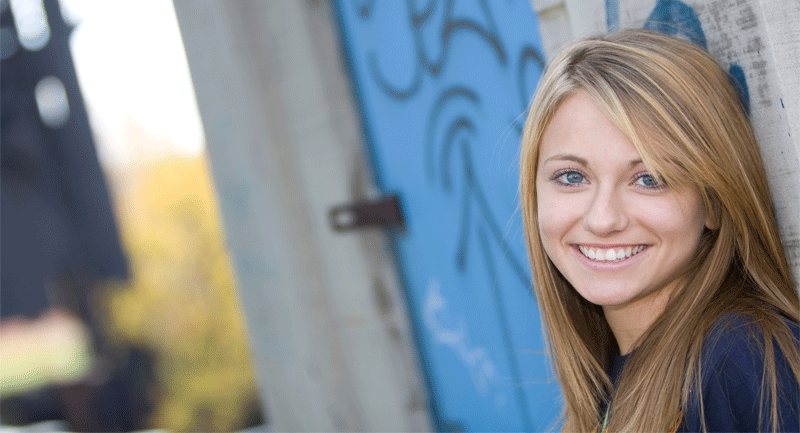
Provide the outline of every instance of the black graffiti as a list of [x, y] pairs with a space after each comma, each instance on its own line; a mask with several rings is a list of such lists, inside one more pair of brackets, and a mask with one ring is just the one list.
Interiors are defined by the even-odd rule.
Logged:
[[362, 18], [366, 18], [370, 16], [375, 4], [375, 0], [369, 0], [358, 2], [360, 1], [351, 0], [351, 4], [353, 7], [353, 9], [358, 11], [358, 15]]
[[[474, 107], [480, 106], [480, 102], [476, 92], [463, 86], [454, 86], [442, 92], [432, 107], [426, 124], [425, 137], [425, 153], [426, 167], [429, 180], [433, 179], [435, 172], [435, 160], [434, 153], [436, 146], [435, 132], [440, 121], [440, 117], [443, 110], [446, 106], [461, 100]], [[453, 138], [462, 128], [472, 132], [475, 132], [475, 126], [471, 120], [467, 117], [462, 115], [457, 122], [451, 122], [451, 124], [456, 124], [460, 127], [455, 127], [451, 126], [445, 140], [445, 146], [449, 146]], [[447, 191], [449, 191], [451, 182], [448, 174], [442, 169], [442, 183]], [[448, 158], [442, 158], [441, 161], [445, 164]]]
[[[419, 91], [423, 78], [426, 73], [433, 77], [438, 77], [446, 65], [448, 57], [451, 52], [451, 42], [456, 35], [463, 32], [476, 36], [487, 45], [497, 58], [498, 63], [505, 67], [508, 63], [508, 56], [500, 40], [497, 24], [486, 0], [480, 0], [480, 9], [486, 25], [470, 19], [454, 17], [455, 0], [446, 0], [443, 5], [444, 9], [440, 22], [434, 19], [439, 0], [431, 0], [421, 12], [417, 11], [413, 0], [406, 0], [407, 21], [413, 40], [416, 60], [410, 77], [405, 84], [390, 82], [379, 65], [378, 53], [373, 49], [366, 54], [369, 73], [372, 79], [385, 94], [397, 100], [405, 100], [415, 95]], [[436, 26], [440, 28], [438, 41], [440, 53], [437, 59], [426, 50], [424, 31], [425, 26]], [[369, 19], [372, 10], [368, 13], [359, 13], [363, 20]], [[362, 4], [358, 10], [371, 9], [371, 2], [368, 7]]]
[[522, 49], [518, 64], [517, 73], [518, 80], [517, 87], [520, 98], [521, 107], [524, 109], [528, 106], [528, 100], [533, 94], [533, 89], [529, 89], [526, 84], [526, 80], [528, 69], [532, 63], [538, 70], [538, 74], [541, 74], [545, 67], [546, 62], [543, 54], [535, 48], [529, 45], [525, 45]]
[[[521, 262], [513, 253], [491, 209], [475, 168], [470, 147], [479, 141], [477, 122], [473, 119], [481, 105], [481, 101], [476, 91], [464, 86], [454, 86], [444, 90], [433, 105], [426, 123], [425, 140], [425, 161], [428, 180], [435, 182], [438, 177], [439, 184], [446, 193], [452, 193], [454, 183], [451, 168], [454, 164], [453, 158], [459, 157], [463, 170], [461, 174], [462, 182], [460, 218], [458, 222], [459, 230], [455, 259], [456, 266], [462, 273], [465, 269], [467, 250], [475, 227], [485, 227], [494, 242], [502, 248], [503, 255], [524, 288], [531, 288], [531, 283], [528, 274]], [[454, 156], [454, 150], [457, 146], [459, 152]], [[441, 132], [443, 136], [437, 138], [437, 132]], [[477, 219], [473, 218], [473, 214], [477, 214]]]
[[405, 100], [415, 95], [419, 90], [422, 82], [423, 74], [422, 68], [418, 65], [415, 65], [413, 76], [409, 85], [405, 88], [400, 88], [396, 85], [388, 82], [380, 71], [378, 64], [377, 55], [374, 51], [367, 54], [367, 63], [370, 75], [382, 91], [391, 97], [398, 100]]

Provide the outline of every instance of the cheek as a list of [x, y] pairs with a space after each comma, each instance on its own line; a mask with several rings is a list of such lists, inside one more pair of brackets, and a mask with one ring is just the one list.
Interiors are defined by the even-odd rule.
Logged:
[[571, 226], [574, 219], [574, 215], [570, 215], [570, 211], [575, 209], [565, 205], [563, 197], [558, 197], [554, 194], [537, 189], [537, 202], [538, 224], [539, 232], [543, 245], [550, 256], [553, 247], [559, 243], [561, 239], [568, 231]]
[[698, 239], [705, 226], [706, 214], [700, 198], [683, 196], [669, 200], [656, 200], [646, 206], [639, 207], [641, 214], [641, 220], [648, 221], [648, 225], [655, 231], [659, 233], [665, 238], [678, 242], [691, 243]]

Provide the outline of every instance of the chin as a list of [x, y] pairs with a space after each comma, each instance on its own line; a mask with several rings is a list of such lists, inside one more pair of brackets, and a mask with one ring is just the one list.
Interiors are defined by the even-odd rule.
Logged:
[[601, 296], [591, 297], [592, 296], [583, 298], [595, 305], [603, 307], [617, 306], [626, 303], [627, 300], [616, 297]]
[[603, 306], [613, 306], [625, 304], [631, 301], [630, 297], [625, 295], [626, 289], [617, 285], [610, 286], [596, 286], [580, 290], [576, 289], [579, 295], [594, 305]]

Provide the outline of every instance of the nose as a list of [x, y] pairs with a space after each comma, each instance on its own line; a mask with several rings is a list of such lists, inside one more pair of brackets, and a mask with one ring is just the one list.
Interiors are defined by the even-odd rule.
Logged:
[[619, 192], [612, 186], [605, 188], [600, 188], [596, 190], [583, 219], [583, 225], [586, 230], [599, 237], [606, 237], [624, 230], [628, 224], [627, 210], [624, 201]]

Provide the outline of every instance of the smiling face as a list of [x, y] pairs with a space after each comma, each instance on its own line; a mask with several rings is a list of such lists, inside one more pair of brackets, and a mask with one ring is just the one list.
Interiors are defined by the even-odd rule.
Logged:
[[536, 189], [539, 234], [545, 251], [560, 272], [583, 298], [602, 307], [613, 328], [609, 314], [640, 322], [646, 327], [661, 313], [678, 279], [694, 258], [706, 221], [706, 215], [699, 192], [691, 188], [674, 189], [662, 184], [647, 171], [637, 150], [625, 134], [609, 121], [586, 93], [578, 92], [565, 100], [559, 107], [545, 130], [541, 140], [536, 177]]

